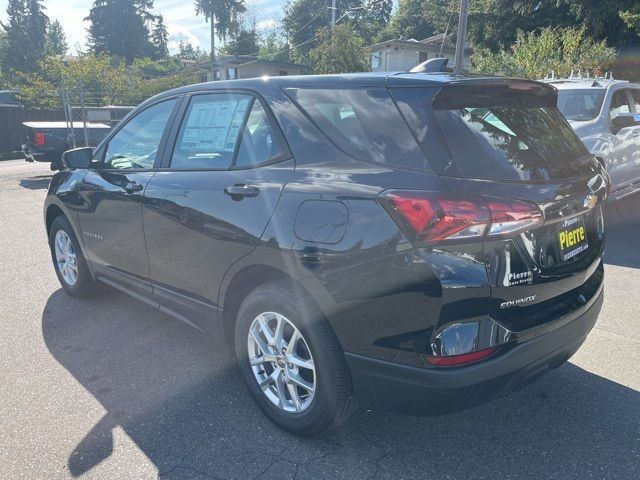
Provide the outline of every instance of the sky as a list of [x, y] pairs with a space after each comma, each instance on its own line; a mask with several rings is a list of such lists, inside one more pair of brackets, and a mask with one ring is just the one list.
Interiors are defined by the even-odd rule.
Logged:
[[[154, 0], [154, 13], [163, 15], [165, 23], [169, 32], [169, 50], [176, 53], [179, 40], [188, 40], [195, 46], [199, 46], [203, 49], [209, 50], [209, 27], [202, 16], [196, 16], [193, 0]], [[88, 15], [93, 0], [42, 0], [47, 14], [51, 20], [58, 19], [64, 28], [71, 54], [86, 50], [86, 30], [89, 23], [82, 20]], [[284, 0], [252, 0], [246, 3], [256, 15], [258, 29], [270, 28], [282, 15]], [[7, 0], [0, 0], [0, 21], [5, 22], [7, 17], [6, 12]]]

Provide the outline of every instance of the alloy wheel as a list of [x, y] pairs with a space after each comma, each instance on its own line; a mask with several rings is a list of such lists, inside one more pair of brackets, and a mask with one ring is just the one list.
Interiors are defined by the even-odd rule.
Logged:
[[300, 413], [308, 409], [312, 402], [316, 391], [316, 373], [313, 358], [307, 343], [302, 334], [292, 322], [283, 315], [273, 312], [263, 312], [254, 319], [249, 329], [248, 338], [248, 359], [255, 379], [262, 391], [269, 401], [282, 410], [291, 413]]
[[63, 230], [59, 230], [55, 236], [54, 243], [55, 259], [58, 270], [66, 283], [70, 286], [74, 286], [77, 281], [78, 276], [77, 259], [73, 244], [67, 233]]

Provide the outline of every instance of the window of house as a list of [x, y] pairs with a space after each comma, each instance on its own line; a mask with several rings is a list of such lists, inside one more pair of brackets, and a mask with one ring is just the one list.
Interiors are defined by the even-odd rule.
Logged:
[[284, 70], [280, 70], [279, 72], [279, 76], [288, 76], [288, 72]]
[[227, 71], [227, 79], [229, 80], [233, 80], [237, 78], [237, 68], [228, 68]]
[[418, 62], [419, 64], [424, 62], [428, 60], [428, 53], [426, 52], [419, 52], [419, 58]]
[[379, 68], [382, 66], [382, 56], [383, 52], [382, 51], [378, 51], [371, 54], [371, 65], [372, 69]]

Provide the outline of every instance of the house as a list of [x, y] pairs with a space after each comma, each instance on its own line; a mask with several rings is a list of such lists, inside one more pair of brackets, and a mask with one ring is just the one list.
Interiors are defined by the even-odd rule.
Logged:
[[[368, 47], [371, 57], [371, 70], [375, 72], [380, 71], [406, 71], [423, 62], [433, 58], [444, 57], [449, 59], [449, 66], [453, 67], [455, 56], [455, 45], [451, 44], [450, 38], [445, 38], [444, 33], [423, 40], [407, 39], [396, 39], [378, 43]], [[469, 68], [471, 64], [470, 59], [471, 50], [466, 48], [464, 58], [464, 68]]]
[[306, 65], [260, 59], [255, 56], [239, 55], [222, 55], [213, 62], [205, 62], [198, 65], [200, 69], [206, 72], [206, 81], [211, 81], [212, 77], [212, 71], [215, 70], [216, 74], [216, 80], [231, 80], [245, 78], [253, 78], [265, 76], [279, 76], [298, 75], [307, 73], [309, 69]]

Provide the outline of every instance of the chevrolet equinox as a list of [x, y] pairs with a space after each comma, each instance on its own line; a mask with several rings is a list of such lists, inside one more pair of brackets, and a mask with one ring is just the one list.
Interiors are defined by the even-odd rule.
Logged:
[[162, 93], [141, 104], [95, 148], [66, 151], [63, 170], [53, 176], [43, 210], [55, 270], [64, 290], [77, 298], [94, 292], [97, 282], [106, 283], [202, 331], [223, 337], [233, 350], [248, 390], [262, 411], [280, 427], [299, 435], [319, 435], [345, 422], [358, 397], [411, 414], [442, 415], [502, 396], [566, 361], [581, 345], [597, 319], [603, 300], [603, 203], [608, 193], [608, 177], [597, 159], [589, 153], [556, 108], [557, 90], [548, 84], [522, 80], [454, 76], [444, 73], [366, 74], [261, 78], [193, 85]]

